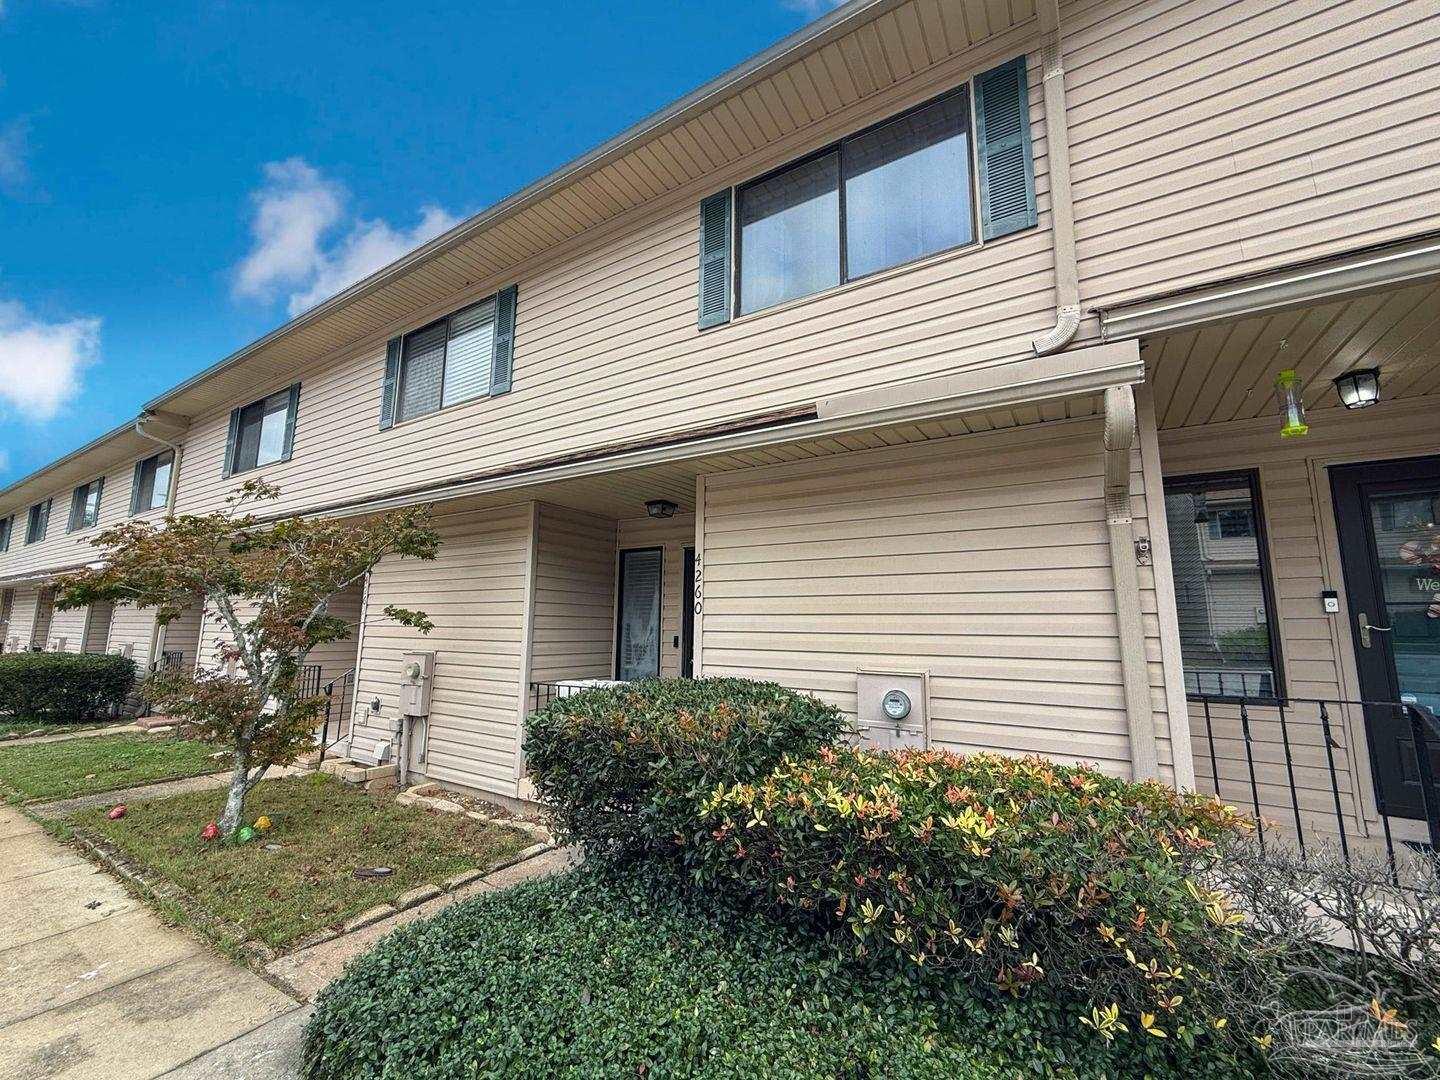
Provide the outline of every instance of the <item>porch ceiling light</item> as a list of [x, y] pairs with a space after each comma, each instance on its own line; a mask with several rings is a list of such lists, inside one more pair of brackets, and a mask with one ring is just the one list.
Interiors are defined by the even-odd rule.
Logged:
[[1377, 403], [1380, 398], [1379, 370], [1375, 368], [1353, 370], [1337, 377], [1333, 381], [1342, 404], [1348, 409], [1362, 409]]
[[667, 519], [673, 517], [678, 509], [678, 505], [668, 500], [657, 499], [647, 501], [645, 505], [648, 516], [657, 519]]

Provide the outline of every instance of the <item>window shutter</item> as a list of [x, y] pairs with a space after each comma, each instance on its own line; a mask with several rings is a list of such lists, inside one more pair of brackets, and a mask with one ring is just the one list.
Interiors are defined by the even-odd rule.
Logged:
[[512, 284], [499, 291], [496, 297], [496, 319], [493, 360], [489, 395], [493, 396], [510, 391], [512, 385], [514, 336], [518, 298], [518, 286]]
[[230, 418], [223, 471], [222, 475], [227, 478], [233, 474], [238, 443], [240, 416], [241, 410], [237, 408], [232, 410]]
[[732, 192], [727, 189], [704, 199], [700, 205], [699, 281], [698, 327], [702, 329], [726, 323], [730, 318], [730, 296], [731, 274], [730, 263]]
[[141, 490], [145, 461], [136, 461], [134, 469], [129, 514], [133, 517], [139, 513], [141, 504]]
[[298, 402], [301, 386], [300, 382], [289, 387], [289, 397], [283, 443], [282, 453], [280, 458], [281, 462], [289, 461], [292, 456], [295, 427], [298, 413]]
[[1029, 100], [1026, 57], [1021, 56], [976, 78], [975, 87], [983, 239], [992, 240], [1036, 225], [1038, 221], [1036, 205], [1033, 157], [1029, 120]]
[[387, 343], [379, 426], [382, 431], [393, 426], [395, 419], [395, 411], [403, 337], [398, 336], [391, 339]]

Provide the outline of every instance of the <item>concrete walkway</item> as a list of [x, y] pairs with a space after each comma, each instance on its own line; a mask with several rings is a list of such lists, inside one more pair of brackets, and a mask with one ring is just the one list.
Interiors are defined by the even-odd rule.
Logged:
[[11, 1080], [51, 1080], [55, 1078], [130, 1080], [156, 1077], [300, 1009], [299, 1003], [254, 974], [224, 960], [184, 934], [168, 928], [118, 882], [48, 836], [38, 824], [12, 808], [0, 807], [0, 1064], [0, 1072]]

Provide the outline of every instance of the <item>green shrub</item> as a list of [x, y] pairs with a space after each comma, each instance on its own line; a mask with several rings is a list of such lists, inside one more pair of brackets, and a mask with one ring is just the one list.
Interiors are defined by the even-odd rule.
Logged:
[[675, 833], [695, 821], [695, 804], [718, 785], [763, 777], [787, 754], [804, 755], [836, 741], [845, 729], [842, 715], [832, 707], [774, 684], [731, 678], [692, 680], [649, 680], [618, 687], [596, 688], [554, 701], [531, 716], [526, 724], [525, 751], [530, 776], [562, 835], [598, 854], [635, 854], [675, 851]]
[[57, 653], [13, 653], [0, 656], [0, 711], [29, 720], [56, 722], [77, 722], [86, 720], [121, 704], [134, 686], [136, 675], [134, 663], [128, 658], [110, 655]]
[[1039, 1002], [998, 1000], [859, 970], [819, 941], [682, 893], [639, 863], [624, 879], [587, 869], [483, 896], [393, 932], [320, 994], [305, 1038], [302, 1074], [309, 1080], [448, 1080], [453, 1077], [662, 1078], [674, 1077], [809, 1080], [997, 1080], [1022, 1076], [1067, 1078], [1203, 1076], [1210, 1080], [1250, 1075], [1221, 1055], [1180, 1051], [1172, 1042], [1143, 1038], [1102, 1045], [1082, 1032], [1055, 1027], [1059, 1017]]
[[697, 806], [699, 828], [692, 831], [691, 872], [698, 881], [755, 897], [777, 916], [841, 935], [859, 955], [897, 963], [902, 968], [938, 969], [963, 975], [973, 984], [1020, 997], [1042, 985], [1049, 994], [1075, 993], [1090, 1003], [1083, 1022], [1103, 1036], [1154, 1029], [1157, 1037], [1194, 1040], [1221, 1018], [1205, 997], [1206, 980], [1226, 951], [1236, 946], [1239, 920], [1220, 895], [1196, 884], [1228, 840], [1246, 831], [1242, 818], [1212, 798], [1180, 794], [1158, 783], [1131, 784], [1082, 767], [989, 754], [963, 756], [939, 751], [878, 752], [826, 748], [810, 759], [788, 759], [762, 780], [721, 785]]

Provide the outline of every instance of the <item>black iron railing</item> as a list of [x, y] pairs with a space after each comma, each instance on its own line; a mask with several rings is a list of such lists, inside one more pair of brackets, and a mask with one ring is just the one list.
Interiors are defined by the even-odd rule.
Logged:
[[306, 698], [319, 695], [321, 690], [322, 667], [317, 664], [307, 664], [301, 666], [297, 681], [297, 698]]
[[[576, 679], [567, 681], [531, 681], [530, 686], [530, 711], [536, 711], [558, 698], [570, 696], [582, 692], [592, 680], [588, 679], [583, 681]], [[599, 679], [595, 681], [597, 685], [607, 685], [620, 680]]]
[[[1254, 812], [1262, 847], [1269, 834], [1286, 834], [1304, 851], [1307, 844], [1321, 837], [1336, 842], [1347, 861], [1354, 845], [1375, 840], [1367, 836], [1365, 799], [1353, 782], [1363, 770], [1368, 779], [1386, 856], [1393, 874], [1397, 873], [1396, 840], [1391, 818], [1415, 816], [1415, 807], [1392, 806], [1370, 747], [1348, 745], [1344, 714], [1350, 709], [1370, 740], [1394, 738], [1376, 731], [1375, 717], [1401, 722], [1409, 732], [1411, 760], [1399, 762], [1400, 774], [1413, 779], [1419, 794], [1419, 810], [1431, 851], [1440, 853], [1440, 793], [1433, 767], [1432, 750], [1440, 747], [1440, 723], [1429, 709], [1413, 703], [1307, 698], [1248, 698], [1191, 694], [1188, 700], [1202, 711], [1204, 723], [1203, 744], [1195, 748], [1197, 771], [1208, 763], [1214, 795]], [[1403, 740], [1394, 740], [1403, 759], [1407, 752]]]
[[[329, 748], [345, 736], [345, 720], [349, 715], [355, 682], [355, 669], [351, 668], [340, 676], [324, 684], [319, 691], [325, 696], [325, 701], [318, 759], [323, 762]], [[335, 738], [331, 739], [331, 727], [332, 719], [335, 725]]]
[[157, 673], [167, 673], [179, 670], [183, 664], [183, 651], [162, 651], [157, 661], [151, 667]]

